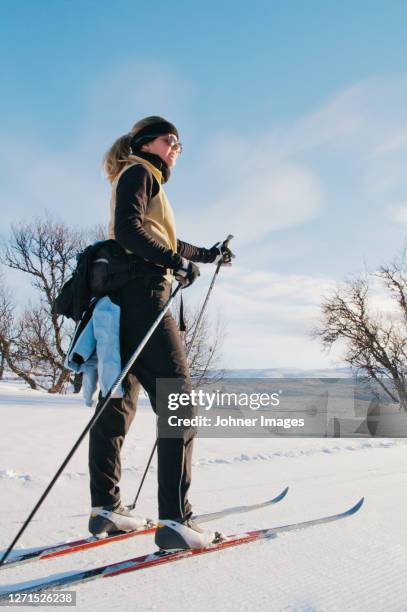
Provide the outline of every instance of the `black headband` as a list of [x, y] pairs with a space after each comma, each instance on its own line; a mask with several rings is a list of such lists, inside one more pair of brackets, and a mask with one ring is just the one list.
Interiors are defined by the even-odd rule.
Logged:
[[133, 150], [137, 150], [141, 145], [153, 140], [158, 137], [165, 134], [174, 134], [179, 138], [178, 130], [173, 124], [167, 121], [164, 120], [145, 125], [144, 127], [131, 135], [130, 145]]

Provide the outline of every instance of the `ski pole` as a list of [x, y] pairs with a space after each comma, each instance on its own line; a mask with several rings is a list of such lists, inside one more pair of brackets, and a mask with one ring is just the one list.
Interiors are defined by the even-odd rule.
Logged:
[[111, 397], [117, 390], [137, 358], [169, 308], [182, 285], [180, 282], [170, 296], [167, 302], [141, 342], [136, 348], [120, 374], [116, 379], [105, 397], [101, 399], [95, 409], [95, 413], [88, 423], [61, 465], [21, 528], [3, 555], [0, 560], [0, 568], [3, 564], [12, 550], [44, 501], [86, 435], [101, 415], [106, 407]]
[[[218, 263], [209, 288], [205, 298], [204, 303], [201, 310], [194, 328], [194, 332], [187, 351], [186, 356], [188, 357], [190, 351], [192, 347], [204, 312], [221, 266], [222, 266], [222, 259]], [[133, 503], [126, 507], [130, 510], [134, 510], [136, 505], [142, 488], [149, 468], [157, 446], [158, 441], [156, 437], [156, 439], [151, 452], [148, 460], [138, 489]], [[223, 241], [222, 246], [228, 246], [229, 242], [235, 236], [229, 234], [225, 240]]]
[[[203, 305], [197, 321], [187, 354], [188, 356], [194, 341], [205, 309], [207, 304], [214, 285], [221, 266], [222, 266], [222, 259], [218, 263], [214, 274]], [[227, 247], [231, 239], [233, 239], [233, 235], [229, 234], [228, 236], [222, 244], [222, 245]]]

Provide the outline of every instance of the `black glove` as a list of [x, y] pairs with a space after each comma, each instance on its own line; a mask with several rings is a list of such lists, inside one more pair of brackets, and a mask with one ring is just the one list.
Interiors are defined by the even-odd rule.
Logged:
[[182, 257], [182, 262], [180, 266], [174, 270], [174, 275], [177, 281], [181, 283], [183, 288], [190, 286], [197, 278], [200, 274], [199, 268], [193, 262], [189, 261]]
[[208, 262], [217, 264], [221, 261], [221, 265], [232, 266], [232, 260], [235, 256], [229, 248], [224, 243], [220, 244], [218, 241], [214, 246], [209, 249], [208, 252], [211, 258]]

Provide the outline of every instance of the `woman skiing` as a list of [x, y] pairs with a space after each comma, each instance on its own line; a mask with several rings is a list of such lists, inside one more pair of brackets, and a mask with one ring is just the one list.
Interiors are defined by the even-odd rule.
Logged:
[[[112, 186], [111, 211], [109, 236], [121, 245], [134, 265], [134, 276], [113, 298], [121, 308], [120, 329], [120, 347], [122, 364], [126, 363], [169, 298], [173, 277], [185, 287], [193, 283], [200, 274], [195, 262], [208, 263], [218, 261], [230, 263], [232, 254], [228, 248], [215, 246], [209, 249], [194, 246], [177, 239], [173, 212], [162, 186], [169, 180], [170, 174], [182, 149], [177, 128], [162, 117], [150, 116], [136, 123], [129, 133], [119, 138], [104, 156], [104, 168]], [[119, 484], [121, 474], [121, 449], [125, 436], [134, 417], [140, 383], [148, 394], [154, 411], [159, 412], [156, 395], [156, 380], [160, 378], [172, 379], [178, 392], [189, 392], [191, 385], [184, 347], [173, 316], [168, 311], [128, 373], [123, 385], [124, 393], [123, 398], [113, 398], [90, 431], [89, 461], [92, 510], [89, 522], [89, 531], [96, 535], [103, 532], [135, 530], [145, 524], [144, 519], [133, 515], [121, 504]], [[194, 429], [182, 429], [182, 436], [175, 438], [158, 437], [158, 495], [159, 527], [156, 531], [156, 544], [162, 549], [206, 547], [213, 542], [216, 533], [201, 528], [191, 520], [192, 513], [188, 495], [191, 479], [191, 464]]]

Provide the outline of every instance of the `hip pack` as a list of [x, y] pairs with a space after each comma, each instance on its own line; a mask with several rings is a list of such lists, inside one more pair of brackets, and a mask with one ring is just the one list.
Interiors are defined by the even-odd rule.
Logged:
[[[143, 274], [138, 268], [135, 256], [126, 255], [124, 249], [114, 240], [106, 240], [97, 242], [85, 248], [77, 257], [77, 265], [71, 277], [63, 286], [53, 304], [52, 311], [53, 315], [61, 315], [78, 322], [94, 297], [99, 298], [121, 289], [131, 278]], [[144, 260], [139, 260], [140, 264]]]

